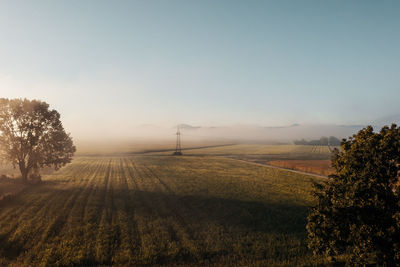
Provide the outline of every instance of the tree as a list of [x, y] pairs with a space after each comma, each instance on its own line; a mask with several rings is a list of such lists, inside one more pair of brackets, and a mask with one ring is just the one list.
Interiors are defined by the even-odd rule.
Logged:
[[309, 246], [315, 254], [320, 253], [331, 256], [335, 256], [343, 254], [348, 255], [350, 259], [348, 264], [355, 265], [364, 265], [372, 262], [381, 266], [398, 266], [400, 261], [400, 208], [399, 185], [400, 147], [400, 129], [394, 124], [390, 127], [384, 126], [379, 133], [375, 133], [370, 125], [348, 139], [341, 142], [341, 152], [336, 148], [332, 160], [332, 165], [336, 171], [327, 182], [316, 184], [317, 205], [310, 212], [307, 225]]
[[39, 171], [43, 166], [53, 167], [57, 169], [65, 165], [70, 162], [76, 149], [69, 134], [66, 133], [60, 120], [60, 114], [55, 110], [50, 110], [48, 104], [44, 102], [36, 100], [18, 99], [10, 99], [0, 98], [0, 151], [4, 159], [19, 167], [22, 176], [22, 180], [25, 182], [29, 179], [40, 179]]
[[333, 136], [330, 136], [329, 139], [329, 145], [334, 146], [339, 146], [341, 143], [341, 141], [337, 138]]
[[328, 137], [322, 136], [319, 141], [319, 144], [323, 146], [327, 146], [329, 144], [328, 139], [329, 141]]
[[300, 140], [294, 140], [294, 144], [297, 145], [308, 145], [308, 143], [304, 138]]
[[335, 146], [339, 146], [340, 144], [340, 140], [337, 138], [333, 136], [327, 137], [322, 136], [319, 140], [313, 140], [307, 141], [304, 139], [298, 140], [294, 140], [294, 144], [297, 145], [311, 145], [316, 146], [321, 145], [325, 146], [328, 145]]

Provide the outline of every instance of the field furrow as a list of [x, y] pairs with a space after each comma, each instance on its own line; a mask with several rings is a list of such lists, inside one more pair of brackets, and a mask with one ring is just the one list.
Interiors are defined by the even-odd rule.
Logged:
[[165, 201], [162, 197], [159, 186], [154, 182], [153, 178], [147, 176], [142, 171], [143, 166], [139, 166], [135, 162], [131, 160], [132, 171], [131, 176], [135, 181], [138, 190], [137, 193], [140, 201], [142, 201], [142, 208], [137, 211], [141, 214], [138, 220], [138, 226], [141, 230], [142, 244], [142, 257], [144, 262], [148, 264], [159, 264], [173, 257], [177, 262], [179, 255], [176, 254], [180, 251], [181, 245], [177, 230], [173, 225], [174, 214], [169, 209]]
[[193, 231], [191, 228], [187, 218], [184, 217], [185, 211], [187, 208], [184, 202], [179, 200], [176, 196], [175, 192], [171, 189], [169, 185], [161, 179], [154, 171], [144, 164], [142, 167], [143, 176], [144, 175], [150, 179], [153, 179], [153, 183], [157, 185], [158, 190], [162, 193], [163, 198], [162, 202], [169, 214], [170, 214], [171, 220], [169, 227], [169, 231], [171, 235], [172, 240], [179, 243], [180, 249], [182, 250], [177, 257], [177, 261], [179, 258], [183, 258], [186, 260], [193, 258], [193, 261], [199, 255], [199, 251], [196, 240], [194, 240], [193, 235]]
[[120, 158], [118, 166], [116, 169], [115, 175], [118, 181], [114, 186], [115, 194], [115, 198], [114, 198], [116, 209], [115, 223], [119, 223], [120, 239], [119, 249], [118, 247], [113, 258], [113, 262], [120, 264], [125, 264], [132, 265], [138, 263], [138, 258], [140, 254], [141, 246], [141, 241], [136, 218], [136, 207], [133, 199], [133, 195], [136, 189], [129, 184], [129, 174], [127, 174], [127, 170], [124, 159]]

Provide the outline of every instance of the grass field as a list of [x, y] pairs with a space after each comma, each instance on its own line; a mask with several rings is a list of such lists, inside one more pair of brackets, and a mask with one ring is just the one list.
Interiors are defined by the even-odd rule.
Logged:
[[262, 155], [266, 154], [273, 155], [294, 155], [298, 157], [300, 155], [329, 155], [330, 153], [328, 146], [317, 146], [295, 145], [288, 144], [286, 145], [271, 145], [249, 144], [236, 144], [238, 145], [217, 146], [219, 147], [204, 148], [189, 150], [184, 151], [189, 154], [202, 154], [225, 155], [250, 154], [253, 155]]
[[269, 161], [268, 164], [279, 167], [295, 170], [326, 176], [327, 176], [334, 173], [334, 169], [331, 166], [331, 161], [329, 160], [277, 160], [273, 161]]
[[[331, 158], [331, 152], [328, 146], [319, 146], [297, 145], [285, 144], [287, 145], [271, 145], [249, 144], [236, 144], [234, 145], [224, 145], [205, 148], [188, 149], [184, 149], [183, 153], [186, 155], [191, 155], [222, 156], [244, 159], [258, 159], [262, 161], [285, 159], [308, 160], [326, 160]], [[172, 153], [170, 152], [159, 151], [161, 152], [153, 152], [154, 155], [167, 155]]]
[[311, 187], [312, 177], [287, 171], [260, 166], [221, 157], [196, 157], [136, 156], [132, 157], [96, 157], [76, 158], [73, 163], [59, 171], [47, 176], [42, 184], [28, 187], [20, 194], [0, 202], [0, 265], [27, 266], [110, 265], [161, 265], [286, 266], [308, 266], [321, 263], [321, 259], [312, 258], [305, 245], [305, 224], [308, 207], [313, 203]]

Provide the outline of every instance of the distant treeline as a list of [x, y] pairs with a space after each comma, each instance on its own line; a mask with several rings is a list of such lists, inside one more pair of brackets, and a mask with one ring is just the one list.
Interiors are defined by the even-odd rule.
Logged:
[[324, 146], [328, 145], [333, 146], [339, 146], [341, 141], [337, 138], [333, 136], [328, 137], [322, 136], [320, 139], [308, 141], [304, 139], [299, 140], [295, 140], [294, 143], [296, 145], [307, 145]]

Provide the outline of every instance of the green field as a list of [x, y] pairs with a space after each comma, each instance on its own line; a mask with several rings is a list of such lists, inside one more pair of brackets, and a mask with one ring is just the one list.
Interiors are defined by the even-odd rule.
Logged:
[[165, 265], [268, 266], [311, 266], [321, 261], [312, 257], [305, 246], [305, 226], [308, 207], [313, 203], [311, 182], [313, 178], [309, 176], [219, 157], [208, 157], [137, 156], [133, 157], [96, 157], [76, 158], [73, 163], [59, 171], [46, 176], [42, 184], [28, 187], [21, 193], [0, 203], [0, 265], [29, 266], [112, 265]]

